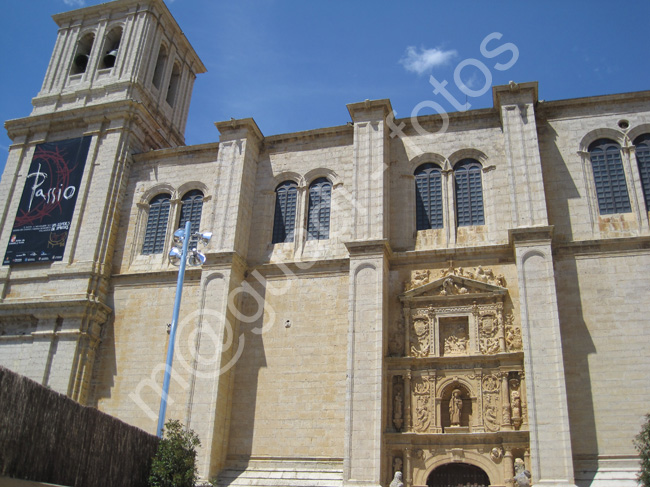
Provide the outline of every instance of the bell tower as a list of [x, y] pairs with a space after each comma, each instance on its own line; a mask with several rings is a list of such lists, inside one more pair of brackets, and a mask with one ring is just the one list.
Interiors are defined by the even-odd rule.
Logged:
[[178, 26], [162, 0], [118, 0], [112, 2], [59, 14], [52, 17], [59, 27], [56, 45], [41, 90], [32, 101], [34, 107], [31, 116], [68, 112], [74, 110], [94, 108], [98, 111], [107, 112], [125, 104], [140, 104], [144, 123], [143, 150], [182, 145], [193, 84], [197, 74], [205, 72], [205, 68]]
[[119, 213], [134, 153], [182, 145], [194, 79], [206, 70], [162, 0], [118, 0], [53, 16], [60, 29], [40, 92], [32, 99], [33, 109], [28, 117], [8, 121], [5, 125], [12, 142], [0, 187], [0, 247], [5, 253], [0, 272], [0, 364], [84, 403], [87, 396], [94, 358], [104, 324], [111, 319], [110, 270], [119, 224]]

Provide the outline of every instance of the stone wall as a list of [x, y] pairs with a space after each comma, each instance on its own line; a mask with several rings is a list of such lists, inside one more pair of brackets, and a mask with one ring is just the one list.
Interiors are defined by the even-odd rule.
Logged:
[[242, 307], [244, 316], [255, 317], [263, 312], [264, 316], [240, 325], [245, 344], [236, 368], [233, 388], [229, 456], [234, 459], [244, 457], [288, 457], [343, 458], [347, 348], [347, 315], [348, 275], [340, 273], [317, 274], [313, 273], [269, 277], [266, 289], [256, 280], [249, 277], [248, 281], [264, 300], [260, 302], [248, 295]]

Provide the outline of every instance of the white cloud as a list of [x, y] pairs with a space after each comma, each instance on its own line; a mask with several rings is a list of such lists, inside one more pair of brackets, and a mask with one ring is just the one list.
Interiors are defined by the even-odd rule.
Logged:
[[421, 48], [420, 52], [413, 46], [408, 46], [403, 57], [399, 61], [407, 71], [414, 72], [418, 74], [422, 74], [437, 66], [444, 65], [457, 55], [457, 51], [453, 50], [445, 51], [437, 48], [427, 49]]
[[65, 4], [71, 7], [83, 7], [85, 4], [85, 0], [63, 0], [64, 4]]

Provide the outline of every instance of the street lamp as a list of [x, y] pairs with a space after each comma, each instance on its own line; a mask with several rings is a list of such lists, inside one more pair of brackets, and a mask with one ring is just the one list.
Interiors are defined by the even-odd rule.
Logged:
[[161, 401], [158, 420], [157, 435], [162, 438], [164, 424], [167, 404], [174, 349], [175, 337], [181, 300], [186, 263], [192, 266], [199, 266], [205, 263], [206, 258], [204, 254], [200, 252], [195, 248], [189, 249], [190, 238], [198, 237], [199, 241], [206, 246], [213, 234], [209, 232], [190, 234], [191, 221], [187, 221], [184, 228], [180, 228], [174, 233], [173, 246], [169, 253], [168, 257], [171, 264], [180, 266], [179, 268], [176, 291], [166, 362]]

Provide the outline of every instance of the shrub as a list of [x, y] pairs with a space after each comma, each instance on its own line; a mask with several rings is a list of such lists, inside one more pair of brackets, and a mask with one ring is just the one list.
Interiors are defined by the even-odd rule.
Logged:
[[149, 487], [194, 487], [197, 478], [196, 457], [196, 449], [200, 444], [200, 440], [193, 430], [184, 428], [178, 420], [168, 420], [163, 431], [163, 438], [159, 444], [157, 452], [153, 459], [149, 479]]
[[637, 477], [639, 484], [643, 487], [650, 487], [650, 414], [648, 414], [639, 434], [635, 437], [634, 444], [635, 447], [639, 453], [641, 464], [641, 469]]

